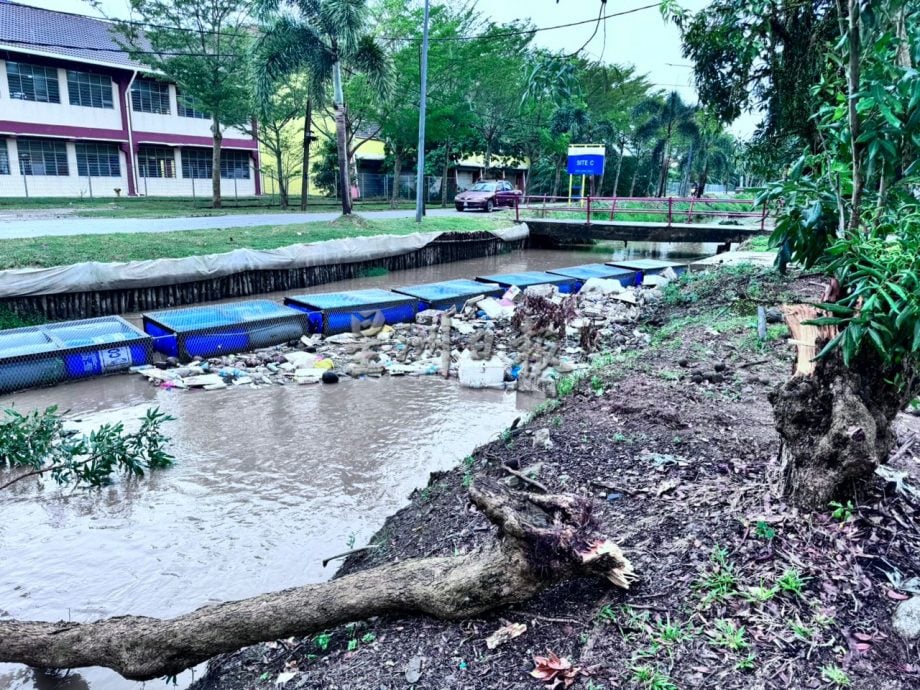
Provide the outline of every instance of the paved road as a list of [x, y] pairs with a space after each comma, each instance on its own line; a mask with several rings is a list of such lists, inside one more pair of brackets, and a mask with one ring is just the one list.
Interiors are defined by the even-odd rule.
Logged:
[[[27, 238], [42, 236], [61, 236], [91, 234], [167, 232], [175, 231], [232, 228], [272, 225], [285, 225], [334, 220], [340, 214], [334, 213], [268, 213], [254, 214], [166, 218], [155, 219], [95, 218], [83, 218], [65, 217], [50, 219], [0, 218], [0, 239]], [[415, 210], [386, 210], [364, 212], [357, 214], [368, 219], [414, 218]], [[458, 213], [453, 209], [438, 209], [428, 209], [429, 216], [452, 215]]]

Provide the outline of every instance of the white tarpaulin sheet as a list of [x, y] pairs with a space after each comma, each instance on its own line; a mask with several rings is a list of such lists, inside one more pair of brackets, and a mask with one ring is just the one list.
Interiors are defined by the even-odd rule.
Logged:
[[[334, 240], [289, 246], [273, 250], [240, 249], [225, 253], [191, 257], [112, 263], [90, 262], [58, 267], [0, 270], [0, 298], [122, 289], [133, 289], [165, 285], [173, 285], [226, 276], [248, 271], [289, 269], [368, 261], [404, 254], [421, 249], [445, 233], [415, 233], [408, 235], [384, 235]], [[530, 234], [525, 223], [506, 229], [491, 231], [499, 239], [510, 242], [524, 239]]]

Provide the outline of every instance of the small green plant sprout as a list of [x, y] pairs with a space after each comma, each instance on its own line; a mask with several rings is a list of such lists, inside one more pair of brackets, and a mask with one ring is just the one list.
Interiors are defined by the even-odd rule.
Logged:
[[806, 625], [797, 617], [796, 620], [789, 623], [789, 627], [795, 636], [802, 640], [802, 641], [809, 642], [814, 638], [814, 631]]
[[742, 592], [742, 596], [748, 601], [754, 603], [765, 603], [774, 598], [779, 591], [778, 586], [770, 587], [765, 587], [762, 580], [760, 586], [749, 586], [746, 591]]
[[677, 686], [673, 683], [668, 675], [653, 667], [644, 665], [633, 667], [632, 682], [648, 690], [678, 690]]
[[741, 671], [750, 671], [754, 670], [756, 663], [756, 657], [754, 653], [750, 653], [745, 657], [738, 661], [735, 665], [735, 669]]
[[347, 647], [347, 651], [352, 652], [357, 649], [359, 645], [359, 640], [353, 638], [348, 641]]
[[734, 566], [728, 559], [728, 550], [723, 547], [716, 546], [710, 556], [710, 565], [707, 572], [703, 573], [697, 581], [694, 586], [703, 593], [703, 603], [708, 605], [716, 601], [726, 600], [736, 592], [737, 582]]
[[626, 441], [627, 441], [627, 436], [619, 432], [618, 432], [613, 435], [613, 441], [616, 443], [622, 443]]
[[617, 615], [612, 606], [608, 604], [603, 606], [598, 612], [595, 617], [595, 621], [599, 623], [612, 623], [617, 621]]
[[603, 395], [605, 388], [604, 382], [602, 378], [598, 375], [594, 375], [590, 380], [590, 384], [591, 388], [595, 395], [599, 396]]
[[329, 632], [324, 632], [319, 634], [315, 637], [313, 639], [314, 644], [320, 649], [324, 651], [328, 649], [332, 636]]
[[748, 648], [749, 644], [745, 638], [746, 632], [744, 626], [736, 626], [734, 622], [726, 619], [717, 619], [714, 623], [714, 630], [708, 631], [714, 645], [727, 648], [733, 651], [738, 652]]
[[679, 623], [672, 623], [669, 616], [664, 620], [660, 620], [656, 622], [655, 629], [655, 637], [656, 641], [663, 645], [678, 644], [693, 637], [694, 631], [692, 627], [684, 626]]
[[845, 505], [837, 501], [833, 501], [828, 504], [830, 508], [832, 508], [831, 516], [832, 518], [841, 522], [849, 522], [855, 511], [855, 506], [851, 500], [848, 500]]
[[821, 673], [824, 680], [832, 684], [836, 687], [848, 687], [851, 685], [851, 681], [849, 677], [842, 669], [837, 666], [832, 664], [828, 664], [822, 668]]
[[370, 644], [376, 640], [376, 634], [372, 632], [368, 632], [363, 635], [360, 641], [365, 644]]
[[768, 541], [772, 541], [776, 535], [776, 531], [767, 522], [760, 520], [755, 523], [754, 533], [756, 537]]
[[787, 569], [777, 581], [776, 586], [783, 592], [789, 593], [798, 596], [802, 596], [807, 579], [802, 577], [796, 569]]

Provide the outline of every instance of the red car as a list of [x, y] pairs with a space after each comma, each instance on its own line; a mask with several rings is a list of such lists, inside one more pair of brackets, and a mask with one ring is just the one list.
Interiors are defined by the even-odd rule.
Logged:
[[522, 192], [513, 188], [512, 184], [504, 180], [480, 180], [470, 188], [456, 195], [455, 200], [455, 207], [457, 211], [462, 211], [474, 209], [480, 209], [490, 213], [495, 207], [509, 207], [513, 208], [522, 196]]

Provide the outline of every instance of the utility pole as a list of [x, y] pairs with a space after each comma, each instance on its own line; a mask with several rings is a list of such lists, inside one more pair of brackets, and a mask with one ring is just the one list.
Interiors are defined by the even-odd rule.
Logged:
[[425, 144], [425, 132], [427, 85], [428, 46], [429, 38], [429, 0], [425, 0], [422, 50], [420, 76], [420, 99], [418, 158], [416, 204], [416, 222], [420, 224], [424, 213], [424, 166]]

